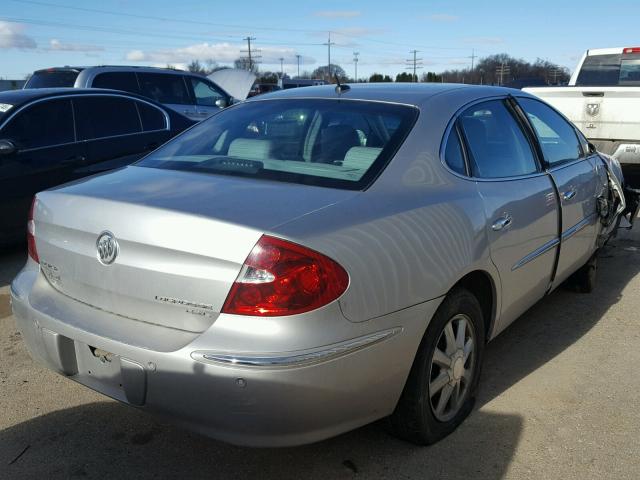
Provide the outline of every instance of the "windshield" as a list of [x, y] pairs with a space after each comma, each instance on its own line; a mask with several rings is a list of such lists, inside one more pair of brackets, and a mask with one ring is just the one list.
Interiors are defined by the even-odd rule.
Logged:
[[637, 54], [634, 55], [608, 54], [606, 55], [592, 55], [586, 57], [576, 81], [576, 86], [640, 86], [640, 59]]
[[24, 88], [45, 88], [68, 87], [73, 87], [76, 79], [79, 73], [78, 71], [57, 71], [43, 71], [35, 72], [28, 80]]
[[182, 134], [136, 164], [140, 166], [194, 171], [225, 175], [238, 175], [248, 177], [349, 189], [363, 189], [373, 181], [386, 165], [413, 125], [417, 116], [417, 109], [408, 106], [371, 102], [329, 99], [292, 99], [247, 102], [223, 111]]

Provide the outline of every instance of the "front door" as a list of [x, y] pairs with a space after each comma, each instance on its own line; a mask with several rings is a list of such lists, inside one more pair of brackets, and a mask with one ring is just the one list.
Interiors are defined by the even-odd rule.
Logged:
[[595, 170], [597, 162], [585, 152], [573, 126], [560, 115], [547, 105], [537, 100], [528, 98], [519, 98], [518, 102], [526, 114], [538, 138], [547, 168], [557, 188], [561, 204], [561, 246], [557, 270], [553, 284], [557, 286], [588, 260], [596, 250], [596, 240], [599, 228], [596, 200], [603, 187]]

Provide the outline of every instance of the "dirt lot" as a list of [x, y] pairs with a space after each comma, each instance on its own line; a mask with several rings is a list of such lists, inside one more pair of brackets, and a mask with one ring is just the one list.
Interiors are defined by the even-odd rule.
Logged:
[[591, 296], [560, 289], [539, 303], [489, 346], [476, 410], [454, 434], [431, 448], [418, 448], [389, 437], [378, 423], [318, 444], [292, 449], [246, 449], [226, 445], [163, 423], [145, 413], [117, 403], [38, 366], [27, 354], [8, 307], [8, 283], [24, 262], [24, 252], [17, 250], [0, 254], [0, 478], [163, 478], [167, 477], [206, 478], [298, 479], [303, 478], [413, 478], [422, 480], [447, 478], [578, 479], [592, 478], [631, 479], [640, 478], [640, 348], [640, 232], [622, 236], [602, 254], [599, 264], [599, 286]]

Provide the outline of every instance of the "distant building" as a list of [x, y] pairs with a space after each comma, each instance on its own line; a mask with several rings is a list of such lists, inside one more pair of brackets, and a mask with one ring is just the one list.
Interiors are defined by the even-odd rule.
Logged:
[[13, 90], [22, 89], [26, 81], [27, 80], [0, 80], [0, 91]]

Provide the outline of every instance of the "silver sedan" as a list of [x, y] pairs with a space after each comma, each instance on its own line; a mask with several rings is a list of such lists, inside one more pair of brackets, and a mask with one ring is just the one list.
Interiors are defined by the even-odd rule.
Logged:
[[548, 105], [522, 92], [500, 88], [434, 84], [370, 85], [311, 87], [266, 95], [234, 106], [197, 125], [132, 166], [37, 194], [28, 223], [29, 260], [11, 286], [14, 313], [31, 354], [50, 368], [108, 396], [238, 445], [273, 446], [301, 444], [327, 438], [385, 417], [399, 437], [421, 444], [433, 443], [453, 431], [471, 411], [486, 345], [529, 307], [569, 278], [584, 292], [594, 287], [597, 251], [614, 232], [626, 208], [619, 164], [598, 154], [573, 125]]

